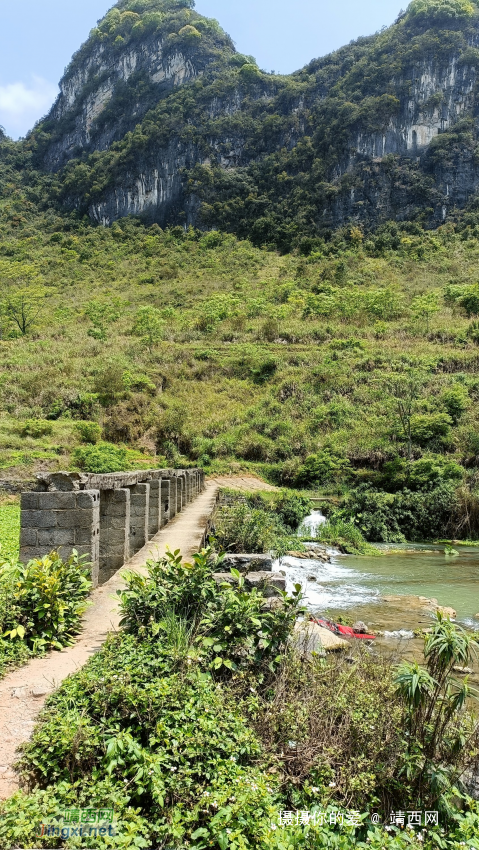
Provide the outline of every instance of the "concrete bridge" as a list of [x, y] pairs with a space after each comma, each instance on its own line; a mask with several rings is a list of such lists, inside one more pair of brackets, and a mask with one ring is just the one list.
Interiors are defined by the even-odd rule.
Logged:
[[74, 548], [81, 555], [86, 555], [91, 565], [93, 587], [104, 584], [165, 526], [205, 489], [204, 471], [197, 469], [178, 470], [168, 469], [151, 470], [98, 475], [61, 472], [38, 477], [38, 490], [23, 493], [21, 497], [20, 561], [26, 562], [34, 558], [40, 558], [50, 551], [59, 549], [66, 559]]

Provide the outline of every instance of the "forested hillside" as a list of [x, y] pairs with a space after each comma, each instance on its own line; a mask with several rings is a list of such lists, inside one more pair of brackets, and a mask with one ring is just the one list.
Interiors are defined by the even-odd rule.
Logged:
[[477, 403], [479, 396], [479, 289], [476, 279], [479, 248], [475, 227], [465, 220], [427, 232], [416, 223], [390, 223], [369, 234], [349, 226], [306, 256], [298, 252], [283, 256], [222, 232], [148, 226], [130, 217], [103, 229], [85, 219], [41, 207], [50, 180], [32, 170], [23, 147], [2, 142], [2, 192], [0, 226], [0, 264], [2, 295], [0, 358], [1, 447], [3, 476], [25, 479], [40, 469], [82, 468], [106, 472], [134, 465], [201, 464], [208, 471], [253, 468], [276, 484], [319, 487], [329, 494], [352, 492], [351, 503], [371, 539], [419, 538], [449, 531], [465, 536], [478, 534], [477, 470], [479, 462]]
[[73, 59], [61, 83], [61, 94], [50, 114], [34, 130], [27, 141], [37, 167], [56, 174], [55, 196], [65, 207], [87, 213], [93, 221], [108, 224], [128, 214], [140, 214], [151, 223], [224, 229], [259, 246], [269, 245], [285, 252], [300, 245], [306, 252], [340, 226], [354, 221], [367, 229], [391, 219], [417, 221], [431, 228], [456, 218], [458, 209], [473, 208], [478, 181], [476, 116], [479, 51], [479, 6], [467, 0], [414, 0], [393, 26], [368, 38], [361, 38], [325, 58], [313, 60], [297, 73], [284, 77], [260, 70], [253, 58], [240, 55], [218, 24], [194, 12], [192, 0], [121, 0], [99, 23]]

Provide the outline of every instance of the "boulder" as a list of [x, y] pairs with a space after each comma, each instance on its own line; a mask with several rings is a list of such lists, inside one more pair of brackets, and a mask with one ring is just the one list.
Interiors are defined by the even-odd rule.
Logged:
[[273, 568], [273, 561], [270, 555], [264, 554], [245, 554], [227, 554], [221, 563], [221, 568], [226, 571], [231, 569], [235, 569], [242, 573], [247, 573], [251, 571], [267, 571], [271, 572]]
[[325, 652], [329, 652], [345, 650], [350, 648], [350, 644], [345, 640], [336, 636], [329, 630], [309, 621], [301, 621], [296, 623], [294, 633], [293, 640], [298, 649], [303, 656], [310, 658], [314, 655], [321, 655]]
[[255, 588], [261, 591], [266, 598], [280, 595], [280, 591], [285, 591], [286, 587], [286, 577], [278, 573], [263, 571], [257, 572], [251, 572], [247, 574], [245, 583], [247, 588], [251, 590]]
[[213, 578], [217, 584], [221, 584], [226, 582], [232, 585], [237, 584], [237, 579], [230, 573], [214, 573]]
[[411, 595], [412, 596], [389, 595], [382, 597], [383, 601], [394, 603], [398, 605], [406, 607], [410, 610], [424, 611], [431, 613], [440, 613], [444, 616], [453, 620], [456, 619], [456, 612], [452, 607], [440, 606], [437, 599]]
[[354, 632], [355, 632], [359, 634], [368, 634], [368, 629], [366, 625], [363, 621], [356, 621], [358, 622], [354, 623], [352, 627]]
[[469, 667], [457, 666], [453, 666], [453, 671], [460, 674], [465, 675], [472, 674], [473, 670]]
[[[280, 591], [285, 591], [286, 587], [286, 577], [282, 574], [265, 571], [249, 572], [245, 577], [245, 589], [250, 591], [254, 588], [262, 592], [265, 598], [280, 596]], [[226, 582], [232, 585], [237, 584], [237, 579], [230, 573], [222, 573], [213, 574], [214, 580], [219, 584]]]
[[474, 618], [479, 620], [479, 613], [476, 613], [474, 616]]
[[312, 549], [305, 551], [290, 551], [286, 553], [288, 557], [293, 557], [297, 559], [306, 560], [318, 560], [326, 562], [330, 562], [330, 555], [325, 549], [319, 548], [317, 549]]

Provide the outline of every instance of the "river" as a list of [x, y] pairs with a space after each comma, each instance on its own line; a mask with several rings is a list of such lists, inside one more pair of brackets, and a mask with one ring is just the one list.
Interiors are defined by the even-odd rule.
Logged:
[[[445, 555], [444, 545], [420, 544], [384, 545], [377, 546], [384, 553], [380, 556], [348, 556], [332, 550], [330, 563], [314, 560], [304, 560], [285, 556], [279, 568], [286, 572], [288, 591], [297, 583], [302, 584], [306, 604], [313, 614], [328, 614], [333, 618], [344, 615], [353, 620], [363, 620], [371, 629], [387, 634], [379, 643], [397, 644], [399, 640], [407, 644], [412, 637], [411, 632], [431, 625], [432, 614], [421, 609], [416, 600], [420, 596], [437, 599], [439, 604], [453, 608], [457, 613], [457, 621], [468, 629], [479, 630], [479, 619], [475, 618], [479, 611], [479, 547], [457, 546], [458, 555]], [[303, 523], [302, 531], [314, 538], [315, 529], [326, 520], [319, 511], [314, 511]], [[416, 654], [416, 642], [412, 641], [410, 646], [404, 646], [404, 655]], [[385, 596], [395, 596], [395, 600], [385, 601]]]

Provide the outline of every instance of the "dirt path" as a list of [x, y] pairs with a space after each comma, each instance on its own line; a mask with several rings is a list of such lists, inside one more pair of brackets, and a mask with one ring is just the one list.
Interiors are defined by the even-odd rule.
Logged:
[[268, 491], [273, 492], [278, 491], [278, 488], [269, 484], [254, 476], [245, 474], [241, 476], [218, 476], [211, 479], [221, 487], [225, 487], [248, 492], [261, 491]]
[[[51, 653], [44, 658], [34, 659], [24, 667], [11, 673], [0, 682], [0, 799], [6, 799], [18, 789], [18, 779], [12, 767], [16, 759], [16, 750], [19, 745], [29, 739], [38, 715], [47, 697], [69, 675], [81, 668], [95, 652], [100, 649], [109, 632], [118, 630], [120, 617], [115, 592], [124, 585], [119, 571], [103, 586], [94, 590], [91, 596], [92, 604], [84, 616], [83, 630], [75, 645], [60, 652]], [[208, 519], [215, 505], [219, 484], [213, 480], [207, 483], [205, 491], [163, 529], [141, 550], [128, 562], [127, 568], [143, 572], [147, 559], [163, 556], [168, 546], [173, 551], [180, 549], [184, 556], [189, 557], [200, 548]]]

